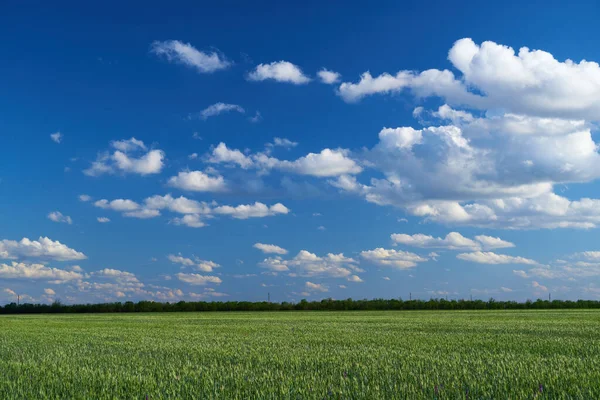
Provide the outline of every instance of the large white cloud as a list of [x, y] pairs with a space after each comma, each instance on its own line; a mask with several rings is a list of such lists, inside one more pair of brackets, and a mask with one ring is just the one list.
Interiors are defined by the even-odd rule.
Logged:
[[0, 240], [0, 258], [5, 259], [11, 259], [34, 258], [61, 261], [65, 261], [82, 260], [87, 258], [84, 254], [73, 249], [58, 241], [54, 241], [47, 237], [41, 237], [37, 240], [32, 240], [25, 238], [19, 241], [9, 240]]
[[255, 81], [274, 80], [280, 82], [285, 82], [298, 85], [307, 83], [311, 81], [311, 79], [305, 75], [299, 67], [287, 61], [281, 61], [277, 62], [273, 62], [269, 64], [260, 64], [252, 71], [247, 76], [248, 80]]
[[42, 264], [32, 264], [17, 262], [13, 262], [9, 264], [0, 263], [0, 279], [20, 279], [43, 280], [52, 281], [56, 283], [62, 283], [68, 281], [80, 279], [83, 277], [81, 273], [72, 271], [68, 271], [56, 268], [49, 267]]
[[175, 40], [167, 41], [154, 41], [151, 46], [151, 51], [158, 56], [166, 58], [168, 61], [184, 65], [193, 68], [200, 73], [210, 73], [227, 68], [232, 64], [224, 56], [215, 52], [207, 53], [198, 50], [190, 44]]
[[213, 210], [214, 214], [227, 215], [237, 219], [243, 219], [272, 216], [280, 214], [287, 214], [291, 211], [281, 203], [277, 203], [271, 206], [268, 206], [259, 202], [253, 204], [233, 206], [229, 206], [227, 205], [215, 207]]
[[223, 282], [219, 277], [215, 276], [211, 276], [195, 274], [178, 273], [176, 275], [179, 280], [183, 282], [187, 283], [191, 285], [197, 285], [202, 286], [206, 285], [210, 283], [219, 284]]

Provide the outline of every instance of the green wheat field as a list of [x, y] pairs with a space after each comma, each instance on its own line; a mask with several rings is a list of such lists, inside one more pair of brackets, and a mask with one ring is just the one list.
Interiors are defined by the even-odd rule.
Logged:
[[600, 398], [600, 312], [592, 310], [570, 311], [541, 311], [301, 312], [119, 314], [0, 316], [0, 399], [158, 399], [173, 398], [208, 399], [487, 399], [596, 399]]

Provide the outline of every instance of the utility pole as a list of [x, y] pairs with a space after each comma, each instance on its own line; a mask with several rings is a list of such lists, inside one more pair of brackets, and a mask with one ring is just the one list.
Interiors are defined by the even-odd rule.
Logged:
[[551, 303], [551, 293], [549, 293], [549, 300]]
[[268, 292], [268, 303], [270, 303], [270, 292]]
[[409, 300], [412, 301], [412, 294], [410, 291], [409, 296]]
[[17, 294], [17, 298], [18, 302], [17, 303], [19, 307], [20, 304], [20, 296], [21, 295]]

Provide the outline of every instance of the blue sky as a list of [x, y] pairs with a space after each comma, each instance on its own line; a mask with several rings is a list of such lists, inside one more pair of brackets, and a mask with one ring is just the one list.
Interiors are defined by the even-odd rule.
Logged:
[[598, 7], [592, 4], [505, 3], [387, 2], [370, 9], [360, 2], [283, 4], [278, 2], [206, 4], [180, 1], [150, 8], [146, 3], [105, 2], [99, 7], [65, 2], [60, 7], [30, 2], [10, 2], [0, 16], [2, 59], [0, 63], [0, 124], [2, 156], [0, 166], [0, 303], [13, 301], [17, 292], [27, 301], [89, 302], [139, 300], [255, 300], [298, 301], [303, 298], [444, 297], [524, 300], [528, 298], [597, 298], [600, 294], [600, 250], [595, 240], [600, 217], [597, 123], [600, 119], [600, 55], [596, 44]]

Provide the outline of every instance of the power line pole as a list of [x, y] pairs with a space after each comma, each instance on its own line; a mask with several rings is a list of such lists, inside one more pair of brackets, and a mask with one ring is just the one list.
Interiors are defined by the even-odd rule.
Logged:
[[268, 292], [268, 301], [270, 304], [270, 292]]
[[21, 295], [17, 294], [17, 298], [18, 302], [17, 303], [19, 307], [20, 304], [20, 296]]
[[412, 301], [412, 294], [410, 291], [409, 296], [409, 300]]

